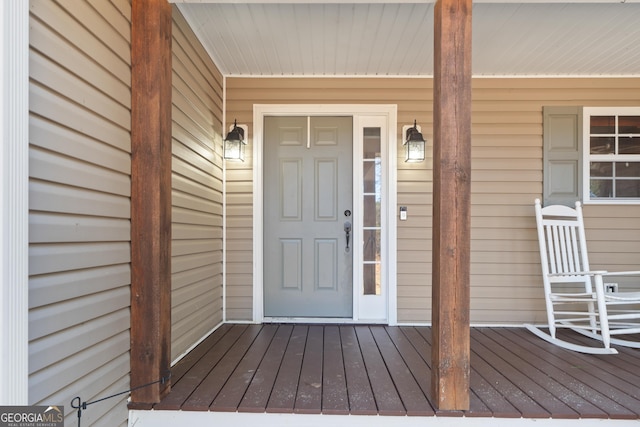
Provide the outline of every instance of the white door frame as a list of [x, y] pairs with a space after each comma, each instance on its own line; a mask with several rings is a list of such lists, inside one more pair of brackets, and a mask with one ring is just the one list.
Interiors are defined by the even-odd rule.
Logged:
[[[397, 324], [397, 302], [396, 273], [397, 265], [396, 246], [397, 174], [396, 170], [397, 154], [397, 105], [393, 104], [254, 104], [253, 109], [253, 264], [253, 321], [257, 323], [268, 321], [288, 322], [303, 321], [307, 323], [369, 323], [378, 322], [393, 325]], [[318, 319], [310, 318], [296, 319], [264, 318], [263, 267], [263, 126], [265, 115], [281, 115], [285, 116], [306, 115], [316, 116], [327, 115], [346, 115], [354, 117], [354, 158], [354, 178], [362, 168], [362, 146], [358, 142], [362, 137], [357, 133], [359, 128], [358, 119], [362, 117], [383, 116], [387, 118], [386, 153], [386, 168], [387, 204], [382, 229], [386, 229], [387, 243], [382, 250], [385, 263], [383, 282], [387, 287], [387, 319], [362, 319], [359, 314], [360, 286], [358, 261], [361, 257], [360, 250], [354, 247], [353, 319]], [[356, 188], [362, 181], [354, 179], [354, 208], [362, 203], [355, 198], [361, 197], [362, 192], [361, 188]], [[353, 241], [360, 241], [361, 224], [357, 224], [354, 217], [354, 230]]]

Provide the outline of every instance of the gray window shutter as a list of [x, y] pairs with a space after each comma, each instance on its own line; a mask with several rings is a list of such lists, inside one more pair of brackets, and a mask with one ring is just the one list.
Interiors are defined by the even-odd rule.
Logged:
[[582, 107], [543, 107], [543, 114], [543, 198], [544, 205], [559, 204], [573, 206], [577, 200], [581, 199], [583, 178], [582, 173]]

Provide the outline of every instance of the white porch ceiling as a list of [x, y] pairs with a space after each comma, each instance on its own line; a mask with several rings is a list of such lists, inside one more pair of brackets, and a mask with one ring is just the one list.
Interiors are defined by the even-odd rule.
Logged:
[[[410, 3], [398, 1], [353, 3], [304, 1], [254, 1], [239, 3], [229, 0], [216, 3], [208, 3], [195, 0], [174, 0], [222, 73], [228, 76], [433, 76], [433, 1]], [[640, 0], [558, 2], [553, 0], [505, 1], [480, 0], [473, 3], [473, 75], [478, 76], [640, 76]]]

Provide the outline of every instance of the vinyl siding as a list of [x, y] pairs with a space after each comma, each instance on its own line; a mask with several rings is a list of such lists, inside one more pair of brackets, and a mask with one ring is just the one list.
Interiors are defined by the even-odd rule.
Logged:
[[223, 78], [196, 38], [176, 6], [173, 7], [173, 54], [172, 63], [173, 71], [172, 114], [173, 118], [172, 167], [172, 330], [171, 359], [175, 360], [223, 320], [222, 263], [223, 192], [222, 153], [222, 86]]
[[[541, 286], [539, 259], [532, 204], [535, 198], [542, 196], [542, 107], [554, 105], [600, 106], [604, 105], [621, 106], [637, 104], [640, 94], [639, 79], [603, 79], [476, 79], [473, 88], [473, 147], [472, 196], [472, 321], [479, 323], [501, 323], [544, 322], [546, 317]], [[634, 218], [640, 214], [640, 206], [591, 206], [584, 207], [592, 267], [615, 269], [636, 269], [640, 258], [639, 240], [633, 237], [640, 229]], [[609, 252], [623, 252], [630, 245], [623, 240], [631, 240], [636, 247], [624, 255], [628, 263], [618, 262], [618, 266], [608, 264], [605, 258]], [[629, 221], [611, 221], [605, 226], [596, 224], [592, 219], [592, 215], [602, 215], [606, 218], [621, 216]], [[607, 240], [596, 239], [603, 231], [608, 235]]]
[[[252, 132], [253, 126], [249, 124], [248, 141], [246, 149], [244, 162], [226, 162], [226, 169], [226, 276], [226, 317], [228, 321], [251, 320], [253, 316], [252, 304], [253, 300], [253, 231], [252, 223], [253, 208], [252, 189], [253, 177], [252, 173], [253, 157]], [[241, 113], [233, 110], [227, 110], [227, 116], [230, 120], [237, 119], [238, 123], [247, 124], [252, 123], [252, 111], [250, 106], [249, 110]]]
[[[74, 425], [78, 417], [69, 404], [75, 396], [91, 401], [129, 388], [130, 222], [130, 3], [126, 0], [92, 2], [32, 0], [30, 5], [30, 105], [29, 258], [29, 404], [60, 404], [65, 405], [66, 425]], [[124, 395], [84, 411], [82, 421], [84, 425], [109, 426], [127, 425], [127, 403]]]
[[[549, 105], [614, 106], [637, 105], [640, 94], [640, 79], [496, 79], [473, 79], [472, 145], [471, 322], [478, 324], [520, 324], [524, 322], [542, 321], [545, 316], [532, 202], [542, 193], [542, 108]], [[398, 130], [417, 119], [427, 140], [427, 157], [424, 163], [407, 164], [402, 161], [402, 147], [398, 142], [398, 205], [408, 206], [409, 220], [398, 222], [397, 259], [398, 321], [402, 323], [431, 322], [431, 251], [433, 96], [432, 79], [305, 78], [227, 78], [227, 115], [252, 128], [253, 103], [307, 103], [311, 104], [354, 103], [398, 104]], [[228, 171], [227, 189], [228, 229], [228, 312], [235, 315], [229, 319], [250, 320], [252, 303], [252, 165], [250, 160]], [[606, 264], [610, 258], [621, 268], [635, 269], [640, 260], [640, 226], [635, 219], [640, 215], [640, 206], [586, 206], [585, 212], [593, 266], [612, 268]]]
[[[29, 403], [34, 404], [65, 404], [66, 425], [74, 425], [77, 418], [69, 403], [76, 395], [88, 402], [129, 389], [130, 223], [130, 110], [131, 106], [130, 37], [130, 1], [122, 0], [88, 2], [66, 1], [54, 2], [33, 0], [30, 5], [30, 48], [29, 317]], [[173, 40], [172, 253], [172, 359], [181, 354], [222, 321], [222, 185], [221, 150], [222, 78], [178, 11], [174, 8]], [[82, 424], [112, 426], [127, 424], [126, 395], [97, 404], [83, 413]]]

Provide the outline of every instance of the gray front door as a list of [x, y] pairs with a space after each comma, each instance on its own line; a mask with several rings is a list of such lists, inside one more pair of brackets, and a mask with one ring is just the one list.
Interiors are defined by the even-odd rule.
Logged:
[[353, 117], [294, 117], [268, 116], [264, 120], [264, 313], [266, 317], [316, 317], [351, 318], [353, 303], [351, 234], [348, 243], [345, 229], [352, 221], [352, 153]]

